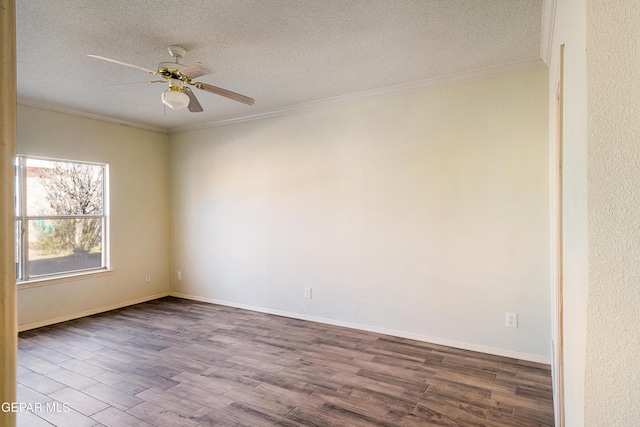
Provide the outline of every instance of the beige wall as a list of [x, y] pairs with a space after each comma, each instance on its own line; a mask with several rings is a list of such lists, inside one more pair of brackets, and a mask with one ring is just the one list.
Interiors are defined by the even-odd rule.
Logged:
[[605, 1], [587, 1], [587, 48], [588, 172], [587, 177], [588, 199], [589, 283], [587, 310], [585, 381], [585, 426], [624, 426], [637, 425], [640, 421], [640, 358], [640, 68], [640, 6], [636, 0]]
[[[262, 120], [170, 135], [173, 257], [172, 290], [177, 293], [230, 304], [332, 322], [541, 361], [550, 361], [547, 103], [547, 70], [538, 70], [416, 93], [383, 96]], [[519, 313], [519, 329], [505, 329], [506, 311]], [[313, 299], [303, 299], [304, 286], [313, 287]], [[183, 281], [175, 280], [175, 271], [182, 271]]]
[[[17, 149], [19, 154], [108, 163], [110, 168], [110, 232], [112, 272], [80, 280], [57, 280], [44, 286], [18, 288], [18, 322], [21, 329], [41, 325], [116, 306], [147, 299], [167, 293], [169, 285], [168, 276], [168, 215], [169, 211], [167, 158], [168, 150], [168, 135], [137, 129], [19, 105], [18, 114]], [[152, 274], [152, 283], [145, 283], [145, 274]]]

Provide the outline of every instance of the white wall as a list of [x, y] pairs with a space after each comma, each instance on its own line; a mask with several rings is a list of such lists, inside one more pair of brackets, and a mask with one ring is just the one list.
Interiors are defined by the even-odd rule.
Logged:
[[[17, 149], [19, 154], [108, 163], [110, 168], [110, 193], [111, 209], [110, 216], [111, 266], [114, 271], [79, 280], [57, 280], [43, 286], [26, 288], [21, 286], [18, 291], [18, 322], [21, 329], [40, 325], [136, 301], [141, 301], [168, 292], [169, 285], [168, 276], [168, 215], [169, 211], [167, 157], [168, 151], [168, 135], [19, 105], [18, 114]], [[152, 274], [152, 283], [145, 283], [145, 274]]]
[[638, 363], [640, 352], [640, 64], [640, 6], [636, 0], [613, 1], [587, 1], [587, 5], [588, 135], [588, 204], [589, 284], [587, 311], [585, 381], [585, 426], [623, 426], [638, 425], [640, 418], [640, 367]]
[[[537, 70], [416, 93], [384, 96], [267, 119], [171, 135], [170, 143], [173, 257], [172, 292], [306, 318], [316, 318], [497, 353], [544, 361], [550, 361], [547, 81], [547, 70]], [[505, 329], [506, 311], [519, 313], [519, 329]], [[305, 285], [314, 288], [312, 300], [302, 298]], [[183, 281], [175, 280], [175, 270], [182, 271]]]
[[640, 368], [637, 363], [640, 352], [640, 263], [640, 194], [639, 190], [640, 128], [637, 118], [640, 107], [640, 58], [637, 48], [640, 38], [640, 10], [635, 0], [605, 1], [558, 0], [555, 23], [552, 62], [550, 68], [550, 93], [555, 94], [559, 46], [565, 43], [565, 105], [564, 112], [565, 202], [565, 331], [565, 409], [567, 426], [636, 426], [640, 417]]
[[[551, 129], [556, 124], [554, 106], [559, 80], [560, 46], [565, 44], [565, 58], [564, 101], [563, 168], [564, 262], [563, 269], [564, 281], [564, 355], [565, 417], [567, 426], [584, 426], [584, 380], [586, 333], [587, 278], [588, 273], [587, 218], [587, 114], [586, 26], [585, 2], [581, 0], [567, 0], [557, 2], [549, 71], [550, 117]], [[550, 133], [555, 135], [555, 128]]]

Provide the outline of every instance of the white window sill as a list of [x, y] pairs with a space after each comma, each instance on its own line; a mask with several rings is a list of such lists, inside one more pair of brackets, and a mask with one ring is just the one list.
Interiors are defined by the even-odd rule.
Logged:
[[110, 269], [100, 269], [98, 270], [86, 271], [48, 277], [35, 278], [27, 281], [21, 281], [17, 282], [18, 289], [25, 289], [56, 284], [102, 277], [113, 275], [112, 274], [114, 270]]

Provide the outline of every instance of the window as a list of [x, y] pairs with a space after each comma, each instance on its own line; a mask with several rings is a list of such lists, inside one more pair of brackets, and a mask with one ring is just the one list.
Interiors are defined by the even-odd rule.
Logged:
[[19, 156], [15, 158], [16, 276], [18, 283], [108, 269], [108, 249], [107, 245], [108, 213], [108, 165], [93, 163]]

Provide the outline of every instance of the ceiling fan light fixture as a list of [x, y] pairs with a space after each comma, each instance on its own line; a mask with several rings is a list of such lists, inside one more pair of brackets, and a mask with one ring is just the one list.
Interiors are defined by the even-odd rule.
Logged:
[[190, 104], [190, 100], [189, 96], [184, 93], [182, 87], [178, 86], [170, 86], [167, 90], [162, 93], [162, 102], [169, 107], [175, 110], [179, 110], [185, 108]]
[[93, 58], [139, 70], [160, 77], [165, 80], [155, 80], [148, 83], [156, 83], [165, 81], [169, 83], [169, 88], [161, 94], [161, 99], [164, 105], [168, 106], [172, 109], [177, 110], [188, 108], [190, 112], [202, 112], [203, 109], [196, 96], [188, 85], [204, 91], [225, 97], [252, 106], [256, 100], [232, 91], [201, 82], [192, 82], [192, 79], [213, 73], [212, 69], [199, 62], [186, 66], [178, 62], [186, 53], [186, 49], [173, 45], [167, 49], [176, 62], [161, 62], [158, 66], [157, 72], [143, 67], [96, 55], [88, 55]]

